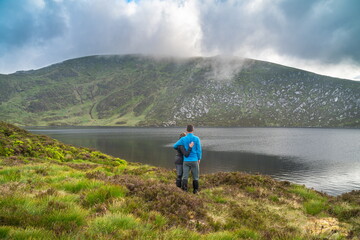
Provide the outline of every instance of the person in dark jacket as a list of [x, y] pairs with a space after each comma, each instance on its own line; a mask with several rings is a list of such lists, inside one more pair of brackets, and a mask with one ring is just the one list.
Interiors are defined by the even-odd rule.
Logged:
[[[181, 185], [182, 181], [183, 169], [183, 162], [184, 156], [187, 157], [188, 157], [191, 151], [194, 144], [192, 141], [189, 145], [189, 147], [187, 151], [183, 145], [179, 145], [176, 149], [177, 153], [176, 154], [175, 161], [176, 171], [177, 173], [176, 186], [180, 188], [182, 187]], [[187, 135], [186, 134], [186, 133], [181, 133], [179, 139]]]

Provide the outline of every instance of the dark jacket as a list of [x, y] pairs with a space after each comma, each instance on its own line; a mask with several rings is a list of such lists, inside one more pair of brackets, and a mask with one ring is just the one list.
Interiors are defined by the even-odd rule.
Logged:
[[188, 157], [192, 149], [191, 147], [186, 151], [183, 145], [179, 145], [177, 149], [176, 148], [177, 152], [175, 159], [175, 164], [177, 164], [182, 165], [183, 163], [183, 156]]

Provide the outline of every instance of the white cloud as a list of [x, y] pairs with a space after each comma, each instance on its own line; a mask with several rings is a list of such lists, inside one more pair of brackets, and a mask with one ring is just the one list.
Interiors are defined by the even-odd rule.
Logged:
[[[287, 1], [281, 0], [154, 0], [127, 1], [123, 0], [28, 0], [28, 6], [22, 9], [18, 3], [7, 0], [9, 7], [0, 10], [0, 14], [18, 6], [19, 14], [15, 16], [2, 14], [12, 24], [11, 29], [0, 24], [0, 31], [10, 33], [8, 38], [0, 41], [0, 72], [7, 73], [24, 69], [38, 68], [70, 58], [100, 54], [118, 54], [137, 53], [182, 56], [199, 56], [228, 55], [259, 59], [291, 66], [326, 75], [352, 79], [360, 75], [360, 47], [357, 42], [360, 32], [355, 20], [360, 21], [360, 16], [355, 10], [358, 1], [310, 0]], [[32, 11], [31, 4], [37, 11]]]
[[46, 4], [44, 0], [30, 0], [29, 3], [33, 5], [33, 6], [37, 8], [42, 9], [44, 8]]
[[360, 80], [360, 78], [356, 78], [356, 74], [360, 73], [360, 68], [359, 64], [354, 61], [350, 59], [343, 59], [337, 63], [328, 63], [322, 62], [316, 59], [311, 60], [307, 59], [301, 59], [289, 56], [279, 54], [275, 51], [271, 49], [267, 49], [256, 53], [257, 59], [271, 62], [281, 64], [287, 66], [301, 69], [319, 74], [333, 77], [340, 78], [355, 80]]

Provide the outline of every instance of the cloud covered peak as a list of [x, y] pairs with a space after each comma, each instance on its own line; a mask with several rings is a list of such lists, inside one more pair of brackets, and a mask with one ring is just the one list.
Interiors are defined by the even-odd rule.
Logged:
[[37, 0], [17, 1], [5, 0], [0, 2], [0, 72], [7, 73], [17, 70], [42, 67], [49, 64], [80, 56], [103, 54], [121, 54], [134, 53], [179, 56], [197, 56], [228, 55], [266, 60], [338, 77], [352, 78], [360, 74], [360, 48], [357, 41], [360, 37], [360, 29], [357, 24], [360, 20], [360, 16], [356, 11], [360, 6], [359, 1], [311, 0], [279, 1], [261, 0], [146, 0], [128, 1], [122, 0]]

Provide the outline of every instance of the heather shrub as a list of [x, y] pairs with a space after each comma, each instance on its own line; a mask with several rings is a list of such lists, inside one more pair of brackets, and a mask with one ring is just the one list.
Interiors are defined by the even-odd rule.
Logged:
[[203, 206], [203, 202], [197, 197], [190, 193], [185, 193], [175, 186], [158, 182], [153, 180], [144, 180], [138, 177], [129, 175], [124, 175], [120, 176], [118, 175], [108, 179], [111, 183], [123, 184], [127, 187], [129, 191], [126, 195], [140, 197], [144, 201], [146, 209], [157, 211], [170, 219], [169, 224], [183, 224], [193, 218], [202, 219], [205, 217], [205, 212]]
[[347, 202], [355, 205], [360, 206], [360, 190], [353, 190], [353, 191], [346, 193], [343, 194], [338, 197], [338, 200], [346, 201]]
[[223, 185], [235, 185], [240, 188], [251, 187], [249, 188], [260, 187], [265, 187], [274, 188], [279, 184], [275, 180], [269, 177], [260, 175], [252, 175], [244, 173], [238, 172], [217, 172], [219, 173], [209, 174], [203, 176], [202, 181], [204, 187], [208, 188], [215, 187]]

